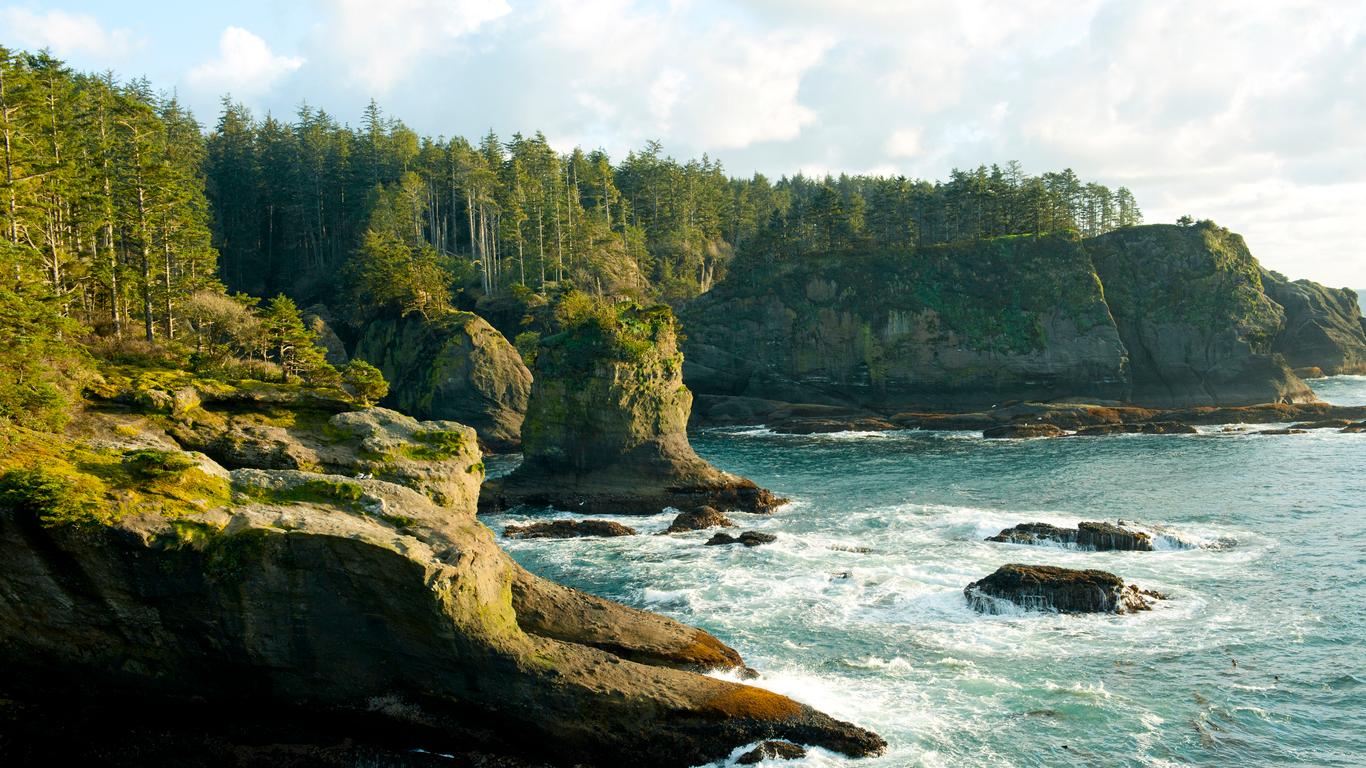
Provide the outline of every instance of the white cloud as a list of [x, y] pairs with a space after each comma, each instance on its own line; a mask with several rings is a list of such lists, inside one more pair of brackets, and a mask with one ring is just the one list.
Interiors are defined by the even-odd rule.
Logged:
[[56, 57], [87, 56], [104, 60], [116, 60], [137, 46], [132, 34], [128, 29], [107, 29], [93, 16], [54, 9], [44, 12], [36, 12], [25, 8], [11, 7], [0, 10], [0, 24], [3, 28], [6, 41], [30, 49], [50, 48]]
[[508, 14], [512, 10], [505, 0], [389, 0], [379, 3], [368, 0], [327, 0], [333, 15], [319, 30], [322, 45], [336, 50], [347, 62], [351, 74], [369, 88], [381, 94], [409, 76], [424, 58], [442, 53], [457, 40], [473, 33], [486, 24]]
[[191, 70], [186, 77], [188, 82], [193, 88], [248, 97], [266, 92], [285, 76], [299, 69], [305, 63], [303, 58], [279, 55], [272, 52], [265, 41], [246, 29], [230, 25], [220, 36], [218, 57]]
[[921, 152], [920, 131], [914, 128], [897, 130], [890, 135], [885, 143], [884, 148], [887, 155], [893, 158], [913, 158]]

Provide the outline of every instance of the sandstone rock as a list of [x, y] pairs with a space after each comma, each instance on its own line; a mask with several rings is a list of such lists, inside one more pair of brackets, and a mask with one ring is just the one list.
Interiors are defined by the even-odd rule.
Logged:
[[485, 321], [472, 313], [458, 312], [430, 321], [414, 315], [401, 320], [377, 320], [366, 326], [353, 355], [378, 367], [390, 384], [390, 392], [382, 403], [419, 418], [456, 420], [474, 427], [482, 444], [494, 451], [515, 450], [520, 442], [520, 431], [531, 387], [531, 375], [515, 348]]
[[[443, 507], [411, 489], [383, 480], [288, 470], [237, 469], [229, 474], [236, 499], [171, 519], [145, 508], [124, 509], [93, 524], [44, 524], [30, 507], [0, 509], [0, 594], [20, 597], [0, 601], [0, 646], [6, 693], [21, 691], [56, 701], [76, 701], [98, 693], [119, 702], [189, 703], [205, 712], [207, 729], [228, 715], [245, 724], [286, 711], [311, 712], [310, 735], [328, 745], [374, 733], [400, 734], [405, 747], [437, 751], [446, 745], [565, 763], [612, 764], [625, 754], [649, 765], [684, 767], [721, 759], [742, 744], [782, 738], [855, 755], [876, 754], [885, 746], [877, 736], [774, 693], [688, 671], [742, 666], [738, 655], [706, 632], [553, 584], [529, 574], [498, 549], [491, 533], [475, 520], [473, 496]], [[104, 717], [122, 717], [117, 707], [105, 707]], [[117, 445], [121, 432], [103, 438]]]
[[762, 544], [771, 543], [777, 539], [776, 535], [753, 531], [744, 531], [737, 537], [724, 533], [718, 532], [704, 544], [709, 546], [726, 545], [738, 543], [751, 548]]
[[715, 527], [735, 527], [735, 523], [724, 514], [712, 507], [702, 506], [678, 514], [671, 524], [663, 533], [675, 533], [702, 530]]
[[988, 428], [983, 431], [983, 437], [991, 439], [1024, 439], [1062, 436], [1066, 434], [1064, 430], [1051, 424], [1026, 422], [1005, 424]]
[[505, 526], [504, 535], [510, 538], [568, 538], [591, 537], [615, 537], [636, 535], [636, 531], [629, 527], [612, 521], [598, 520], [556, 520], [519, 525]]
[[760, 763], [766, 760], [790, 760], [799, 759], [806, 756], [806, 750], [801, 746], [784, 741], [768, 740], [759, 743], [754, 749], [742, 754], [735, 762], [739, 765], [751, 765]]
[[1080, 522], [1077, 528], [1063, 528], [1044, 523], [1022, 523], [986, 539], [995, 542], [1026, 544], [1036, 544], [1047, 542], [1074, 544], [1079, 548], [1100, 551], [1118, 550], [1131, 551], [1151, 551], [1153, 547], [1151, 536], [1144, 532], [1131, 530], [1105, 522]]
[[375, 408], [328, 415], [305, 409], [275, 418], [256, 412], [235, 410], [173, 421], [168, 433], [184, 448], [205, 453], [221, 463], [234, 468], [291, 469], [384, 479], [418, 490], [443, 506], [462, 506], [477, 499], [484, 469], [473, 429], [452, 421], [420, 421], [392, 410]]
[[1152, 601], [1161, 596], [1124, 583], [1117, 575], [1097, 570], [1075, 570], [1051, 566], [1007, 564], [983, 579], [971, 583], [963, 590], [968, 602], [976, 610], [987, 613], [1001, 612], [1000, 600], [1028, 609], [1057, 611], [1063, 613], [1129, 613], [1150, 609]]
[[643, 309], [625, 303], [607, 311], [609, 319], [593, 318], [543, 341], [536, 356], [536, 374], [527, 416], [522, 432], [524, 461], [511, 475], [485, 484], [480, 509], [495, 511], [518, 505], [550, 506], [581, 513], [655, 513], [669, 506], [684, 509], [706, 504], [726, 511], [770, 512], [784, 501], [751, 481], [720, 470], [699, 458], [689, 444], [686, 430], [692, 395], [682, 382], [675, 321], [667, 306]]

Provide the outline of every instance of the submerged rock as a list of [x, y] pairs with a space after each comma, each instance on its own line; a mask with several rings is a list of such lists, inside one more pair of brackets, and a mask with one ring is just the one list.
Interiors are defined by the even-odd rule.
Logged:
[[790, 742], [774, 740], [767, 740], [760, 743], [753, 749], [742, 754], [735, 762], [739, 765], [750, 765], [757, 764], [766, 760], [790, 760], [799, 759], [806, 756], [806, 749]]
[[1290, 435], [1307, 434], [1308, 430], [1299, 428], [1289, 427], [1291, 428], [1277, 428], [1260, 430], [1252, 432], [1249, 434], [1266, 436], [1283, 435]]
[[1180, 434], [1198, 434], [1198, 430], [1194, 427], [1181, 422], [1149, 422], [1127, 423], [1097, 425], [1083, 428], [1076, 432], [1075, 436], [1095, 436], [1117, 434], [1152, 434], [1157, 435]]
[[1023, 439], [1057, 437], [1068, 434], [1061, 428], [1049, 423], [1023, 422], [1025, 423], [1011, 423], [987, 428], [983, 432], [983, 437], [991, 439]]
[[715, 508], [708, 506], [701, 506], [691, 510], [685, 511], [676, 516], [671, 524], [663, 533], [673, 533], [694, 531], [717, 527], [735, 527], [735, 522]]
[[521, 525], [509, 525], [504, 528], [504, 535], [510, 538], [548, 538], [615, 537], [636, 535], [636, 531], [629, 527], [613, 521], [597, 520], [554, 520]]
[[1341, 431], [1345, 433], [1357, 433], [1366, 432], [1366, 421], [1362, 421], [1360, 422], [1352, 423], [1347, 426], [1343, 427]]
[[1075, 544], [1078, 548], [1100, 551], [1152, 551], [1153, 547], [1151, 536], [1144, 532], [1131, 530], [1106, 522], [1080, 522], [1077, 528], [1064, 528], [1038, 522], [1019, 524], [987, 539], [996, 542], [1024, 544], [1038, 544], [1048, 542]]
[[1150, 609], [1152, 601], [1160, 597], [1157, 593], [1141, 590], [1133, 585], [1126, 585], [1120, 577], [1101, 570], [1078, 570], [1042, 565], [1007, 564], [988, 576], [965, 587], [964, 593], [971, 607], [985, 613], [1000, 613], [1000, 600], [1028, 609], [1057, 611], [1063, 613], [1128, 613]]
[[1331, 418], [1320, 420], [1296, 423], [1291, 426], [1292, 429], [1316, 430], [1317, 429], [1342, 429], [1350, 426], [1354, 423], [1347, 419], [1339, 419]]
[[584, 513], [654, 514], [669, 506], [684, 509], [705, 505], [725, 511], [769, 512], [785, 501], [747, 479], [717, 469], [693, 452], [686, 431], [692, 397], [681, 378], [682, 357], [678, 350], [676, 321], [668, 307], [641, 308], [625, 303], [580, 320], [563, 332], [542, 340], [535, 361], [536, 371], [527, 417], [522, 430], [524, 461], [512, 474], [486, 484], [479, 504], [484, 511], [496, 511], [523, 504], [554, 507]]
[[709, 546], [728, 545], [738, 543], [750, 548], [776, 541], [776, 535], [753, 531], [744, 531], [738, 537], [718, 532], [704, 544]]

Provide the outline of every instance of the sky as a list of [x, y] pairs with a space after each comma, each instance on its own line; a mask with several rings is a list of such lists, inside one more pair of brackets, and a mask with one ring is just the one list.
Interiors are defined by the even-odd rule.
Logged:
[[1183, 214], [1210, 219], [1243, 234], [1254, 254], [1269, 268], [1334, 286], [1366, 286], [1366, 3], [1349, 0], [1265, 2], [1134, 0], [382, 0], [244, 0], [207, 4], [145, 0], [0, 0], [0, 45], [26, 49], [48, 48], [77, 68], [148, 77], [157, 88], [174, 93], [211, 129], [224, 92], [261, 114], [292, 115], [304, 101], [354, 125], [370, 98], [423, 135], [544, 133], [557, 149], [602, 147], [617, 157], [653, 138], [678, 159], [710, 154], [733, 176], [878, 172], [941, 180], [954, 168], [1019, 160], [1031, 174], [1071, 167], [1083, 178], [1133, 190], [1149, 222], [1171, 222]]

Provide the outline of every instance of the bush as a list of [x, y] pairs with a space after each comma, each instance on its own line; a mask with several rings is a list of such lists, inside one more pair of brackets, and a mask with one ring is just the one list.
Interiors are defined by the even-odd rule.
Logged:
[[514, 345], [525, 363], [528, 367], [533, 366], [535, 361], [537, 352], [541, 338], [541, 334], [535, 331], [525, 331], [515, 336]]
[[37, 514], [44, 523], [77, 522], [93, 522], [98, 520], [99, 500], [91, 490], [73, 478], [57, 474], [42, 468], [35, 467], [24, 469], [13, 469], [0, 474], [0, 508]]
[[380, 400], [389, 393], [389, 385], [380, 370], [371, 364], [361, 359], [353, 359], [344, 366], [341, 372], [341, 378], [343, 383], [350, 388], [354, 395], [363, 405], [368, 406]]
[[196, 462], [188, 455], [180, 452], [151, 449], [139, 449], [125, 453], [122, 462], [123, 467], [134, 477], [147, 480], [178, 475], [196, 466]]

